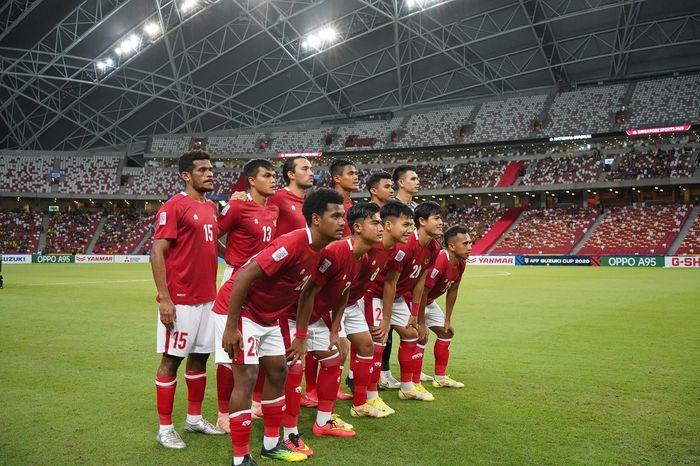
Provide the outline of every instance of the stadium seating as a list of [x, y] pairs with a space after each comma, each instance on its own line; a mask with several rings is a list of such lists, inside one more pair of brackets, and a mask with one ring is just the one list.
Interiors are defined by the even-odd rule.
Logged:
[[188, 150], [190, 146], [191, 137], [187, 136], [181, 137], [154, 137], [152, 140], [149, 153], [171, 155], [178, 155]]
[[578, 253], [583, 255], [592, 254], [604, 255], [617, 254], [665, 254], [678, 234], [691, 209], [690, 205], [658, 205], [637, 207], [631, 206], [610, 208], [601, 222]]
[[542, 113], [547, 95], [538, 95], [522, 97], [515, 97], [503, 100], [485, 102], [478, 111], [475, 121], [475, 126], [471, 135], [467, 138], [467, 142], [479, 142], [502, 141], [531, 138], [534, 120]]
[[469, 123], [468, 119], [473, 111], [473, 106], [456, 106], [441, 110], [422, 112], [412, 114], [404, 125], [404, 133], [400, 138], [399, 142], [392, 144], [396, 147], [417, 147], [451, 145], [460, 143], [464, 140], [458, 137], [458, 133], [461, 126]]
[[608, 132], [612, 126], [613, 122], [611, 115], [620, 109], [622, 99], [626, 89], [627, 84], [604, 86], [581, 89], [569, 92], [563, 92], [556, 96], [549, 110], [550, 122], [542, 132], [548, 136], [576, 135], [583, 133], [597, 133]]
[[298, 152], [317, 151], [322, 150], [325, 146], [325, 138], [331, 131], [332, 127], [321, 127], [312, 129], [295, 131], [275, 131], [271, 133], [270, 138], [271, 140], [270, 151], [275, 152]]
[[4, 211], [4, 210], [0, 212], [0, 232], [0, 253], [11, 254], [27, 254], [37, 252], [41, 230], [42, 214], [35, 212], [27, 212], [19, 210]]
[[44, 253], [69, 253], [80, 254], [85, 253], [88, 246], [94, 235], [102, 215], [101, 213], [94, 213], [86, 211], [74, 211], [70, 212], [57, 212], [49, 214], [49, 226], [47, 232], [47, 241]]
[[450, 186], [456, 188], [487, 187], [496, 186], [510, 161], [504, 160], [497, 160], [476, 158], [468, 161], [462, 162], [456, 165], [452, 171], [449, 180]]
[[258, 141], [266, 135], [263, 133], [255, 133], [251, 134], [242, 134], [234, 136], [211, 136], [206, 139], [206, 150], [213, 156], [217, 156], [237, 154], [249, 154], [259, 152]]
[[635, 150], [620, 155], [613, 166], [613, 170], [607, 175], [608, 180], [623, 179], [646, 179], [674, 177], [684, 177], [691, 176], [693, 169], [690, 164], [693, 149], [679, 148], [663, 149], [651, 148], [643, 152]]
[[473, 206], [458, 208], [454, 206], [448, 206], [446, 210], [445, 221], [446, 229], [452, 226], [459, 225], [464, 226], [469, 231], [473, 241], [476, 241], [487, 233], [496, 222], [505, 213], [506, 209], [501, 207], [493, 207], [489, 206], [485, 207]]
[[138, 213], [131, 211], [126, 212], [118, 212], [107, 216], [93, 251], [94, 254], [130, 254], [143, 238], [153, 223], [153, 216], [144, 216]]
[[695, 255], [700, 255], [700, 215], [695, 217], [695, 218], [690, 228], [676, 252], [677, 255], [684, 255], [688, 254]]
[[[396, 129], [403, 118], [395, 118], [391, 120], [371, 121], [364, 121], [338, 127], [333, 142], [329, 148], [330, 151], [348, 151], [374, 149], [385, 147], [388, 143], [391, 132]], [[366, 146], [359, 146], [345, 145], [351, 135], [361, 139], [370, 139], [374, 140], [373, 144]]]
[[588, 183], [596, 181], [599, 179], [603, 169], [603, 162], [601, 157], [595, 153], [576, 156], [548, 157], [531, 162], [531, 167], [527, 174], [523, 177], [522, 183], [525, 185], [537, 185], [571, 183]]
[[179, 177], [176, 169], [168, 169], [160, 168], [156, 169], [140, 168], [124, 169], [123, 174], [128, 176], [128, 181], [125, 187], [124, 193], [128, 195], [146, 195], [157, 196], [166, 199], [183, 190], [183, 184]]
[[92, 155], [86, 156], [61, 157], [60, 162], [60, 170], [61, 176], [58, 182], [58, 192], [69, 194], [79, 193], [84, 194], [115, 194], [119, 191], [118, 170], [121, 157], [116, 156]]
[[142, 255], [146, 255], [150, 254], [153, 242], [153, 237], [152, 234], [139, 250], [135, 252], [135, 254]]
[[670, 124], [696, 123], [700, 120], [698, 110], [700, 106], [700, 75], [696, 74], [639, 82], [637, 83], [629, 106], [629, 118], [625, 128], [634, 128], [658, 126]]
[[597, 210], [588, 208], [553, 208], [551, 209], [537, 209], [523, 212], [515, 227], [506, 235], [492, 252], [496, 254], [564, 254], [569, 253], [594, 222], [597, 215]]
[[52, 170], [53, 162], [53, 157], [37, 156], [26, 156], [0, 155], [0, 172], [4, 174], [0, 179], [0, 191], [8, 192], [29, 193], [50, 193], [49, 178]]

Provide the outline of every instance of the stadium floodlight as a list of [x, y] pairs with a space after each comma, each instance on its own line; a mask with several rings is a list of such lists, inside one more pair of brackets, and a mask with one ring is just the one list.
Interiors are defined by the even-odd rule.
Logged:
[[113, 59], [108, 57], [105, 60], [99, 61], [96, 64], [97, 69], [101, 71], [105, 71], [108, 68], [114, 67], [114, 63]]
[[161, 30], [159, 25], [157, 23], [153, 22], [149, 22], [144, 26], [144, 30], [147, 35], [152, 38], [153, 38], [157, 37], [160, 33]]
[[121, 41], [119, 45], [114, 51], [119, 56], [126, 55], [133, 52], [137, 51], [141, 43], [140, 38], [135, 34], [131, 34]]
[[337, 30], [331, 26], [326, 26], [315, 32], [308, 34], [301, 42], [301, 48], [304, 50], [312, 50], [310, 49], [320, 50], [325, 47], [327, 47], [331, 44], [336, 41], [339, 35]]
[[199, 1], [197, 0], [184, 0], [180, 5], [180, 11], [182, 14], [186, 14], [190, 12], [198, 5]]

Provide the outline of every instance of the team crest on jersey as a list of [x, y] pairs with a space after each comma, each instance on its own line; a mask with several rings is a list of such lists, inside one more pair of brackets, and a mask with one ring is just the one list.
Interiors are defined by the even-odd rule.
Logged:
[[429, 258], [426, 258], [424, 262], [424, 263], [426, 266], [429, 262]]
[[326, 272], [331, 265], [332, 264], [330, 260], [326, 258], [326, 259], [323, 260], [319, 267], [319, 272], [324, 273]]
[[159, 218], [159, 225], [165, 225], [167, 222], [167, 212], [161, 212]]
[[283, 246], [278, 249], [272, 254], [272, 257], [275, 262], [278, 262], [288, 256], [288, 252], [284, 246]]
[[397, 262], [401, 262], [405, 256], [405, 252], [403, 251], [398, 251], [395, 257], [395, 259]]
[[439, 273], [438, 269], [434, 268], [432, 271], [430, 276], [432, 280], [433, 279], [436, 278]]
[[295, 211], [296, 210], [296, 206], [295, 205], [291, 205], [291, 210]]
[[199, 220], [198, 215], [195, 213], [193, 216], [194, 220], [197, 221]]
[[228, 204], [222, 209], [221, 214], [223, 216], [225, 216], [229, 210], [230, 208], [230, 204]]
[[256, 217], [254, 220], [254, 224], [257, 224], [255, 225], [259, 224], [259, 221]]
[[377, 265], [376, 264], [376, 260], [373, 260], [371, 264], [371, 266]]

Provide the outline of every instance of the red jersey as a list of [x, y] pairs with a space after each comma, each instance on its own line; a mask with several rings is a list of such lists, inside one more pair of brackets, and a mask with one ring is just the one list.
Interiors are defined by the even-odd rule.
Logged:
[[209, 200], [200, 202], [181, 192], [168, 200], [160, 209], [156, 217], [156, 226], [153, 238], [171, 240], [170, 247], [165, 256], [165, 264], [168, 290], [173, 303], [191, 305], [213, 301], [216, 297], [216, 281], [218, 257], [216, 232], [217, 228], [217, 206]]
[[267, 246], [275, 235], [277, 220], [279, 211], [277, 206], [261, 206], [249, 197], [248, 201], [233, 201], [226, 205], [219, 216], [218, 222], [219, 228], [227, 233], [225, 259], [228, 264], [238, 268], [245, 264], [249, 259]]
[[385, 269], [381, 271], [377, 279], [370, 283], [369, 293], [375, 297], [382, 298], [383, 294], [383, 286], [388, 270], [395, 270], [399, 272], [399, 277], [396, 290], [396, 296], [397, 298], [411, 292], [424, 270], [432, 268], [440, 250], [440, 246], [435, 239], [431, 239], [426, 247], [422, 247], [418, 240], [418, 231], [414, 230], [405, 244], [398, 244], [387, 263]]
[[343, 218], [345, 223], [342, 236], [344, 237], [352, 235], [352, 230], [347, 219], [348, 211], [355, 204], [352, 200], [348, 198], [343, 202], [344, 212]]
[[351, 287], [348, 302], [349, 305], [354, 303], [363, 298], [372, 283], [378, 276], [395, 250], [396, 246], [388, 250], [384, 248], [383, 244], [380, 241], [371, 248], [367, 255], [367, 260], [363, 262], [362, 267]]
[[450, 261], [448, 252], [445, 249], [440, 252], [433, 268], [426, 279], [425, 288], [431, 288], [428, 298], [427, 304], [431, 303], [440, 296], [445, 293], [456, 283], [460, 282], [466, 266], [466, 260], [460, 260], [456, 267]]
[[303, 216], [302, 209], [304, 198], [298, 196], [292, 192], [288, 187], [276, 191], [274, 195], [268, 198], [268, 206], [277, 206], [279, 211], [275, 238], [279, 237], [297, 229], [302, 229], [307, 227], [306, 221]]
[[[243, 305], [241, 316], [245, 316], [261, 325], [268, 326], [277, 325], [279, 317], [291, 306], [296, 306], [300, 292], [320, 262], [320, 251], [316, 251], [312, 246], [311, 230], [307, 229], [293, 231], [278, 238], [251, 260], [257, 262], [267, 277], [253, 281]], [[238, 269], [228, 281], [220, 288], [214, 307], [214, 312], [223, 315], [227, 314], [231, 291], [234, 280], [238, 273], [242, 269]]]
[[309, 322], [313, 323], [321, 319], [330, 327], [331, 321], [331, 312], [338, 303], [343, 295], [355, 281], [359, 272], [362, 268], [363, 263], [367, 261], [367, 254], [363, 255], [358, 261], [353, 254], [353, 243], [351, 238], [344, 238], [331, 244], [322, 250], [320, 263], [314, 271], [311, 280], [322, 287], [321, 291], [316, 295], [311, 316]]

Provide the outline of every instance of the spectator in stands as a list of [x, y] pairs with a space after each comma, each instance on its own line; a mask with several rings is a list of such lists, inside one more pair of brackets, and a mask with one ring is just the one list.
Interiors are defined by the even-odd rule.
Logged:
[[371, 198], [370, 202], [374, 203], [382, 207], [385, 203], [393, 198], [394, 192], [392, 185], [392, 177], [388, 172], [380, 171], [371, 174], [366, 182], [366, 186]]

